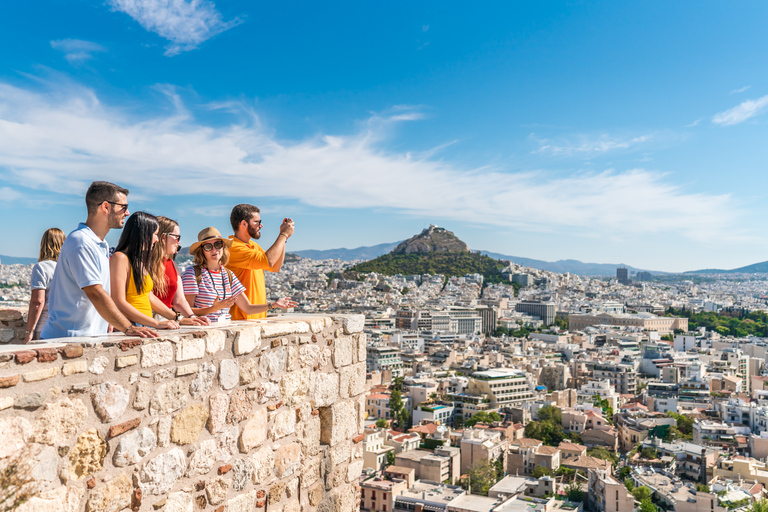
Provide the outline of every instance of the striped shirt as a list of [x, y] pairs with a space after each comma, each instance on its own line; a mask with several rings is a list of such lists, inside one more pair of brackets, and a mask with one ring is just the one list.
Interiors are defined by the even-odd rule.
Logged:
[[[189, 266], [182, 276], [183, 291], [185, 295], [196, 295], [193, 308], [207, 308], [212, 306], [217, 296], [221, 300], [235, 296], [245, 291], [245, 289], [236, 276], [232, 275], [232, 281], [230, 286], [229, 276], [223, 268], [216, 272], [210, 271], [206, 267], [201, 268], [201, 277], [199, 287], [195, 277], [194, 266]], [[222, 320], [230, 320], [229, 308], [224, 308], [206, 315], [212, 323]]]

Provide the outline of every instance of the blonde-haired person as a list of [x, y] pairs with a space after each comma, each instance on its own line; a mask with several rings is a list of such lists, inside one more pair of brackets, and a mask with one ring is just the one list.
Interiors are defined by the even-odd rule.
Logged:
[[157, 278], [154, 282], [153, 293], [166, 307], [174, 311], [177, 319], [184, 317], [193, 319], [197, 325], [210, 325], [209, 319], [205, 316], [197, 317], [184, 297], [181, 275], [175, 263], [174, 259], [180, 247], [180, 228], [176, 221], [164, 216], [158, 216], [158, 241], [152, 249], [152, 272]]
[[29, 305], [28, 318], [24, 343], [40, 339], [40, 334], [48, 317], [48, 309], [49, 287], [54, 274], [59, 254], [63, 243], [66, 237], [62, 230], [55, 228], [51, 228], [45, 231], [41, 239], [38, 263], [34, 265], [30, 282], [32, 291]]
[[245, 289], [236, 276], [224, 267], [229, 257], [229, 248], [233, 241], [229, 239], [224, 239], [216, 228], [210, 227], [201, 231], [198, 235], [198, 240], [189, 249], [194, 258], [194, 264], [186, 269], [182, 277], [185, 298], [196, 315], [201, 316], [206, 315], [212, 323], [231, 320], [229, 310], [234, 304], [246, 314], [257, 314], [276, 308], [293, 308], [298, 304], [287, 297], [279, 299], [271, 304], [252, 305], [244, 293]]

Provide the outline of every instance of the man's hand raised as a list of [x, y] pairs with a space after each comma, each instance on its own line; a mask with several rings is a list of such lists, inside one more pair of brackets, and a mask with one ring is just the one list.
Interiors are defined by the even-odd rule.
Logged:
[[293, 235], [294, 231], [294, 221], [289, 218], [285, 218], [282, 223], [280, 227], [280, 234], [289, 237]]

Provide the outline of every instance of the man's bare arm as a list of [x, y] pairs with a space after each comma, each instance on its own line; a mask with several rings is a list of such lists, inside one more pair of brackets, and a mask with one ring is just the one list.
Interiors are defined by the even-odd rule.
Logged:
[[285, 218], [280, 227], [280, 232], [274, 244], [265, 252], [271, 269], [276, 272], [281, 269], [285, 255], [285, 246], [288, 239], [294, 233], [294, 223], [292, 219]]
[[99, 314], [111, 325], [116, 329], [129, 335], [133, 335], [141, 337], [158, 337], [157, 333], [153, 330], [148, 328], [133, 326], [129, 320], [121, 313], [109, 295], [101, 285], [97, 284], [89, 286], [83, 288], [83, 291], [94, 306]]

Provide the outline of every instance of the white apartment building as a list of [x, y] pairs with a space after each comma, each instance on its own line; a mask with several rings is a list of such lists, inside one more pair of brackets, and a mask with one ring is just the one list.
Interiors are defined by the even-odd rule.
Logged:
[[592, 403], [596, 394], [602, 399], [609, 401], [613, 410], [617, 412], [619, 404], [619, 395], [615, 390], [613, 386], [608, 379], [603, 379], [599, 380], [592, 380], [583, 385], [577, 392], [577, 401], [580, 403]]
[[535, 396], [535, 383], [531, 375], [521, 370], [508, 369], [504, 368], [477, 372], [473, 373], [469, 379], [467, 394], [478, 395], [488, 395], [491, 408], [497, 408], [504, 405], [520, 403], [532, 400]]

